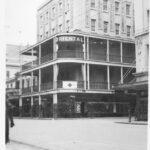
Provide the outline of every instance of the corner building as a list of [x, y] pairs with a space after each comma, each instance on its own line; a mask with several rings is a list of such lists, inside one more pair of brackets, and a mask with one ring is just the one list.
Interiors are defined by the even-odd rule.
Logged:
[[95, 0], [96, 1], [83, 0], [58, 0], [51, 0], [44, 4], [38, 9], [37, 20], [38, 20], [37, 43], [21, 52], [21, 56], [26, 55], [32, 56], [35, 60], [22, 65], [20, 88], [21, 86], [21, 97], [19, 102], [20, 106], [20, 116], [27, 117], [55, 117], [87, 117], [110, 116], [123, 116], [127, 115], [128, 107], [131, 102], [134, 106], [135, 99], [135, 95], [125, 95], [121, 93], [115, 94], [113, 88], [112, 90], [113, 85], [120, 83], [127, 83], [133, 79], [133, 74], [135, 71], [135, 46], [133, 37], [134, 33], [133, 14], [133, 1]]

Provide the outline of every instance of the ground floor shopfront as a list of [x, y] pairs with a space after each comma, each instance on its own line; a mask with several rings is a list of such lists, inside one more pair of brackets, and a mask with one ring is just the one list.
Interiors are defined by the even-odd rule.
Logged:
[[120, 116], [128, 116], [128, 110], [131, 109], [133, 114], [135, 110], [135, 101], [136, 97], [132, 95], [116, 94], [98, 94], [68, 93], [59, 93], [57, 94], [49, 94], [37, 96], [29, 97], [23, 97], [22, 100], [22, 106], [18, 107], [20, 117], [25, 117], [46, 118], [62, 118], [83, 117], [101, 117]]

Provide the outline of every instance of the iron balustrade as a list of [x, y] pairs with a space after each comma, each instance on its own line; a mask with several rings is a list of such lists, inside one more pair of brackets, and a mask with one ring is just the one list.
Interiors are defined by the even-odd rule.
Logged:
[[39, 90], [39, 85], [34, 85], [33, 88], [33, 92], [38, 92]]
[[57, 58], [82, 58], [83, 60], [84, 56], [84, 53], [81, 51], [65, 50], [58, 50], [57, 54]]
[[22, 66], [22, 70], [26, 70], [32, 68], [32, 62], [29, 62], [23, 65]]
[[107, 54], [101, 53], [92, 53], [92, 51], [89, 55], [89, 59], [94, 60], [106, 61], [107, 59]]
[[35, 67], [39, 65], [39, 59], [37, 59], [33, 61], [33, 67]]
[[22, 94], [30, 94], [31, 92], [31, 87], [25, 87], [27, 88], [22, 88]]
[[53, 60], [53, 54], [50, 54], [46, 55], [42, 57], [41, 58], [41, 64], [49, 61]]
[[41, 91], [53, 89], [53, 82], [49, 82], [45, 83], [42, 83], [41, 86]]
[[133, 57], [132, 57], [123, 56], [123, 63], [131, 63], [129, 64], [134, 63], [132, 62], [136, 59]]
[[108, 83], [106, 82], [90, 82], [90, 89], [95, 90], [93, 89], [97, 90], [104, 89], [108, 89]]
[[121, 62], [121, 56], [112, 54], [110, 54], [109, 57], [109, 61], [112, 62]]

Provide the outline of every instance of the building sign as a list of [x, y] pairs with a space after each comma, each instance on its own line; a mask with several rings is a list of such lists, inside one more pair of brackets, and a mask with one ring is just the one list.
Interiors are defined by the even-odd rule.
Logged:
[[63, 81], [63, 88], [66, 89], [76, 89], [77, 87], [77, 82], [75, 81]]
[[83, 37], [79, 36], [60, 36], [58, 37], [57, 37], [56, 41], [59, 42], [79, 42], [83, 43], [84, 42]]

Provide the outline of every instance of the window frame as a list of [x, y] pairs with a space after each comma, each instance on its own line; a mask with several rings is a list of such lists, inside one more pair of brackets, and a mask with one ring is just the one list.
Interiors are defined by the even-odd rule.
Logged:
[[127, 25], [127, 37], [131, 37], [131, 26]]
[[[108, 21], [104, 21], [104, 33], [108, 33], [108, 25]], [[106, 30], [107, 32], [105, 32]]]
[[115, 23], [115, 33], [116, 35], [120, 35], [120, 24], [119, 23]]
[[103, 11], [108, 11], [108, 0], [103, 0]]
[[[130, 10], [131, 12], [130, 8], [131, 10], [131, 5], [130, 4], [126, 4], [126, 15], [129, 16], [130, 16]], [[128, 7], [127, 8], [127, 6], [128, 6]]]
[[96, 7], [95, 0], [91, 0], [91, 8], [95, 8]]
[[[120, 9], [120, 3], [117, 1], [115, 1], [115, 13], [119, 13]], [[118, 6], [118, 7], [117, 8], [117, 6]]]

